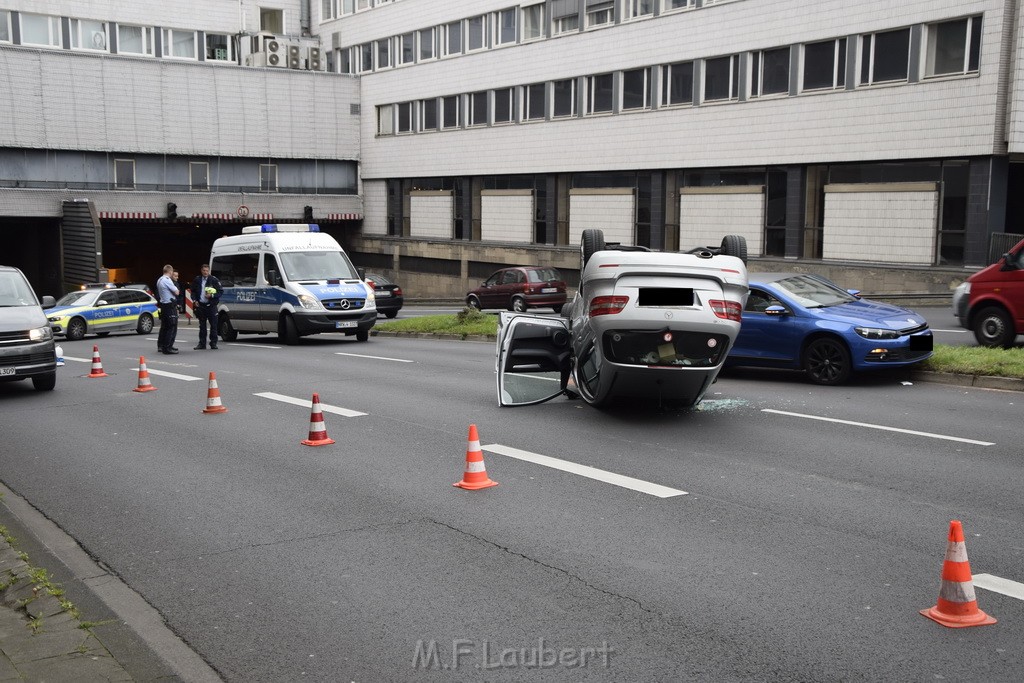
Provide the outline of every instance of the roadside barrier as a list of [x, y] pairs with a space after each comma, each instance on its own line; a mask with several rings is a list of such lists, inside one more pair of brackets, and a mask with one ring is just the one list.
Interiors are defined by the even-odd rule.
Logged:
[[222, 405], [219, 389], [216, 378], [215, 372], [209, 372], [209, 382], [206, 406], [202, 412], [205, 413], [220, 413], [227, 412], [227, 408]]
[[335, 443], [336, 442], [328, 437], [323, 417], [322, 410], [318, 393], [313, 393], [311, 410], [310, 425], [307, 439], [302, 440], [301, 444], [309, 446], [321, 446]]
[[472, 423], [469, 427], [465, 469], [462, 481], [454, 483], [454, 486], [470, 490], [475, 490], [499, 485], [498, 483], [489, 479], [486, 471], [476, 425]]
[[939, 596], [936, 605], [928, 609], [919, 611], [921, 614], [947, 627], [957, 628], [995, 624], [997, 620], [978, 608], [961, 522], [953, 519], [950, 525]]
[[88, 377], [92, 378], [97, 377], [108, 377], [107, 373], [104, 372], [97, 344], [93, 348], [91, 369]]
[[144, 356], [140, 356], [138, 376], [138, 386], [132, 391], [139, 392], [147, 392], [156, 390], [156, 387], [152, 385], [149, 375]]

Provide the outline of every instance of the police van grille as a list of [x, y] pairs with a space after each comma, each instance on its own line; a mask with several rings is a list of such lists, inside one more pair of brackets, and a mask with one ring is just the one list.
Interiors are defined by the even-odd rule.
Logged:
[[365, 303], [365, 299], [359, 298], [342, 298], [338, 299], [324, 299], [321, 303], [328, 311], [335, 311], [358, 310], [363, 308]]

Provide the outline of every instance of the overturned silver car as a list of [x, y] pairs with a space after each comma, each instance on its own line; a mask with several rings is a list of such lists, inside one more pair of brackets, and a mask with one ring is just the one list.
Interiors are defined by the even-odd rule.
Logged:
[[665, 407], [689, 407], [699, 402], [718, 374], [738, 334], [748, 291], [745, 239], [739, 235], [726, 235], [720, 247], [701, 247], [686, 253], [656, 252], [640, 247], [605, 244], [601, 230], [583, 230], [581, 242], [581, 274], [578, 292], [563, 308], [561, 318], [505, 312], [500, 313], [497, 346], [497, 386], [500, 406], [534, 405], [562, 394], [575, 395], [598, 407], [617, 399], [649, 401]]

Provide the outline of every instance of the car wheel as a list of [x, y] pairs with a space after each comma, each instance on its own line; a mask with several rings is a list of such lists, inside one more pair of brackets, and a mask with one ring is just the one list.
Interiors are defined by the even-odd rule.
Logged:
[[1005, 348], [1011, 348], [1015, 339], [1013, 323], [1007, 313], [1000, 307], [990, 306], [979, 311], [974, 317], [973, 328], [976, 339], [979, 345], [992, 348], [1000, 347]]
[[722, 239], [721, 249], [721, 253], [725, 255], [737, 257], [746, 265], [748, 258], [747, 244], [745, 237], [738, 235], [727, 235]]
[[69, 321], [66, 331], [66, 338], [70, 341], [79, 341], [85, 336], [87, 327], [85, 321], [81, 318], [74, 318]]
[[586, 229], [582, 231], [581, 242], [581, 276], [583, 270], [594, 253], [605, 250], [606, 246], [602, 230], [598, 229]]
[[293, 318], [289, 315], [284, 315], [279, 321], [278, 337], [280, 341], [287, 345], [294, 345], [298, 343], [299, 336]]
[[154, 320], [151, 314], [145, 313], [140, 316], [137, 325], [137, 334], [149, 334], [154, 329]]
[[822, 337], [811, 342], [804, 351], [802, 358], [802, 366], [814, 383], [821, 385], [838, 385], [847, 381], [851, 373], [851, 361], [850, 354], [845, 345], [837, 339], [830, 337]]
[[516, 312], [523, 313], [527, 311], [527, 306], [525, 298], [521, 296], [514, 296], [511, 301], [509, 309]]
[[397, 316], [398, 312], [399, 311], [395, 310], [393, 311], [388, 311], [384, 313], [385, 317], [389, 319], [393, 319]]
[[32, 377], [33, 386], [36, 391], [50, 391], [55, 388], [56, 380], [56, 372], [52, 372], [41, 375], [37, 375]]
[[479, 299], [475, 296], [468, 296], [466, 302], [467, 308], [473, 309], [478, 311], [482, 309], [481, 303]]
[[358, 342], [364, 342], [368, 341], [369, 337], [369, 330], [357, 330], [355, 335]]
[[218, 326], [218, 334], [220, 338], [227, 342], [232, 342], [236, 340], [238, 336], [238, 332], [233, 327], [228, 316], [223, 313], [219, 315]]

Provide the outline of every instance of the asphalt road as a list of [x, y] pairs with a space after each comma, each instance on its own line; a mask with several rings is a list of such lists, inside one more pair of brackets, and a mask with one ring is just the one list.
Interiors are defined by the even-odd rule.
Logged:
[[[0, 476], [157, 608], [170, 626], [229, 681], [599, 680], [1019, 680], [1024, 666], [1024, 600], [979, 588], [979, 603], [999, 624], [971, 629], [947, 629], [917, 614], [936, 603], [950, 519], [963, 521], [973, 572], [1024, 583], [1024, 525], [1019, 394], [907, 381], [903, 374], [866, 377], [839, 389], [813, 386], [793, 373], [734, 372], [721, 378], [699, 410], [672, 413], [635, 405], [602, 411], [562, 398], [540, 406], [499, 409], [495, 396], [493, 344], [375, 337], [366, 344], [326, 335], [286, 348], [271, 337], [243, 337], [214, 351], [191, 351], [196, 331], [183, 325], [177, 357], [155, 355], [155, 336], [122, 335], [63, 344], [67, 362], [54, 393], [35, 393], [28, 384], [0, 384], [3, 442]], [[500, 486], [472, 492], [453, 487], [463, 474], [469, 424], [478, 425], [488, 473]], [[308, 448], [311, 393], [319, 391], [331, 446]], [[212, 370], [228, 413], [204, 415]], [[145, 353], [155, 392], [136, 394], [138, 355]], [[107, 378], [87, 378], [92, 344], [99, 344]], [[639, 480], [608, 482], [605, 472]]]

